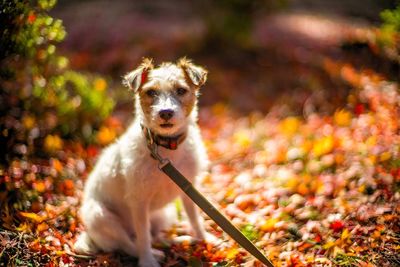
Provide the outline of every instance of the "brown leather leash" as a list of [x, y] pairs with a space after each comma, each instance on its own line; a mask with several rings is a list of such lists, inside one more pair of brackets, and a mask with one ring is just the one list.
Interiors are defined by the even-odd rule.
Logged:
[[155, 159], [159, 162], [158, 167], [162, 171], [177, 185], [182, 189], [185, 194], [213, 220], [216, 224], [239, 244], [256, 258], [268, 267], [275, 267], [272, 263], [252, 242], [221, 213], [195, 188], [192, 183], [179, 172], [172, 164], [169, 159], [165, 159], [160, 156], [158, 152], [158, 146], [151, 137], [150, 139], [147, 139], [149, 148], [152, 156]]

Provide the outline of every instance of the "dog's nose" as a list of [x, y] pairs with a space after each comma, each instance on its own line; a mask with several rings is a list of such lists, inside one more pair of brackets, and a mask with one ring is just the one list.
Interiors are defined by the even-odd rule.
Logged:
[[174, 111], [170, 109], [165, 109], [167, 110], [162, 110], [159, 112], [159, 116], [163, 119], [167, 121], [168, 120], [172, 118], [174, 114]]

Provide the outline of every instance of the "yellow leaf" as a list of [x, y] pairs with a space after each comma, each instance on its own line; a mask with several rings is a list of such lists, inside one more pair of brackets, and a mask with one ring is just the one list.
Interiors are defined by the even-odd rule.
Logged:
[[44, 221], [45, 219], [45, 218], [35, 213], [27, 212], [19, 212], [19, 214], [23, 217], [32, 221], [36, 223], [40, 223]]
[[318, 157], [319, 157], [326, 154], [331, 152], [333, 150], [334, 146], [334, 138], [331, 136], [326, 136], [315, 141], [313, 147], [312, 151], [315, 156]]
[[46, 150], [52, 152], [62, 149], [63, 145], [63, 142], [61, 138], [57, 135], [47, 135], [44, 141], [44, 146]]
[[315, 256], [313, 255], [306, 254], [305, 257], [305, 261], [308, 263], [314, 263], [315, 261]]
[[346, 227], [342, 232], [341, 236], [341, 240], [344, 240], [349, 238], [351, 234], [350, 233]]
[[379, 160], [381, 162], [383, 162], [389, 160], [391, 157], [391, 153], [387, 151], [385, 152], [384, 152], [380, 155]]
[[266, 232], [273, 231], [275, 229], [275, 225], [278, 221], [279, 220], [275, 218], [271, 218], [267, 220], [266, 220], [262, 226], [260, 228], [261, 230]]
[[294, 117], [288, 117], [281, 122], [279, 126], [280, 131], [284, 134], [290, 136], [294, 134], [298, 131], [300, 125], [300, 121], [298, 118]]
[[288, 188], [293, 190], [298, 186], [299, 182], [298, 180], [299, 180], [297, 176], [294, 177], [289, 179], [288, 180], [286, 183], [286, 187], [288, 187]]
[[66, 252], [61, 250], [57, 250], [56, 252], [55, 250], [55, 254], [58, 256], [61, 256], [66, 254]]
[[336, 244], [336, 242], [334, 241], [329, 241], [323, 245], [323, 249], [327, 250], [335, 246]]
[[238, 249], [234, 248], [235, 249], [230, 249], [227, 254], [226, 257], [228, 259], [235, 259], [235, 258], [238, 253]]
[[370, 136], [365, 142], [367, 146], [371, 147], [375, 145], [376, 145], [377, 141], [377, 139], [375, 135]]
[[364, 193], [366, 188], [365, 184], [362, 184], [360, 187], [359, 185], [358, 192], [363, 193]]
[[31, 116], [24, 116], [22, 120], [22, 122], [24, 126], [27, 130], [29, 130], [33, 128], [36, 122], [35, 123], [35, 118]]
[[31, 232], [31, 228], [29, 224], [29, 223], [24, 222], [22, 223], [17, 227], [16, 228], [17, 231], [22, 232]]
[[343, 109], [335, 112], [334, 117], [334, 122], [339, 126], [344, 126], [342, 127], [348, 126], [350, 125], [352, 117], [351, 113]]
[[235, 133], [233, 137], [235, 143], [239, 144], [241, 147], [245, 148], [250, 146], [251, 142], [251, 140], [248, 132], [246, 131], [240, 131], [236, 133]]

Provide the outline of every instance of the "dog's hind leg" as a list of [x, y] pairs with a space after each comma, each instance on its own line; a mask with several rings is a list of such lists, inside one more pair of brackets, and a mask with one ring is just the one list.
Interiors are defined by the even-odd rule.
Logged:
[[91, 200], [83, 204], [81, 212], [83, 221], [85, 222], [86, 232], [82, 233], [75, 244], [74, 249], [76, 253], [92, 254], [100, 250], [107, 252], [118, 250], [122, 250], [128, 254], [137, 257], [138, 255], [136, 245], [132, 239], [131, 241], [129, 234], [123, 226], [120, 218], [106, 207], [97, 201]]

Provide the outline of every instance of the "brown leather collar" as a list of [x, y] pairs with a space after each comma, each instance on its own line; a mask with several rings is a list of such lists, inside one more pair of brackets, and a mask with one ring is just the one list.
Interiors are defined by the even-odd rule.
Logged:
[[183, 133], [176, 136], [164, 136], [153, 133], [151, 130], [143, 125], [141, 125], [142, 129], [147, 141], [148, 145], [150, 145], [154, 143], [165, 148], [172, 150], [176, 150], [180, 144], [184, 141], [187, 135], [186, 132]]

